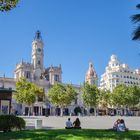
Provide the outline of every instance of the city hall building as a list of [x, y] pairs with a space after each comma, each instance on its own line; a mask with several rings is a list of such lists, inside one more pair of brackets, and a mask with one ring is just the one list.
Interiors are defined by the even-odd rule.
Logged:
[[[31, 62], [32, 63], [21, 61], [20, 63], [16, 64], [16, 67], [14, 73], [15, 73], [14, 78], [4, 77], [6, 76], [0, 77], [0, 87], [4, 86], [5, 88], [9, 88], [15, 90], [16, 90], [16, 82], [20, 77], [24, 77], [30, 81], [36, 84], [44, 89], [46, 95], [44, 100], [41, 101], [37, 99], [35, 103], [33, 108], [32, 113], [36, 115], [59, 115], [60, 113], [60, 108], [54, 106], [48, 101], [47, 96], [48, 91], [51, 86], [56, 82], [62, 83], [63, 85], [62, 78], [62, 69], [61, 65], [57, 66], [50, 65], [52, 66], [45, 68], [44, 65], [44, 44], [41, 35], [40, 31], [37, 31], [35, 35], [34, 39], [32, 43]], [[77, 107], [84, 107], [82, 97], [81, 85], [73, 85], [73, 86], [78, 94], [76, 100], [67, 108], [65, 108], [64, 114], [67, 115], [71, 113], [74, 113], [74, 108]], [[12, 97], [11, 108], [11, 112], [18, 112], [18, 114], [23, 114], [27, 115], [28, 111], [28, 106], [23, 105], [19, 104]], [[85, 77], [85, 81], [89, 82], [91, 84], [97, 84], [97, 76], [92, 64], [90, 62], [89, 67]]]

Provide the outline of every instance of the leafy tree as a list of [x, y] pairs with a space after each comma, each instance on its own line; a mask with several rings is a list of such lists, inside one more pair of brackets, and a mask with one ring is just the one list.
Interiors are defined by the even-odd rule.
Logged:
[[[137, 24], [137, 26], [133, 33], [132, 41], [133, 40], [138, 40], [139, 42], [140, 38], [140, 14], [136, 14], [132, 16], [131, 15], [131, 19], [134, 24]], [[136, 8], [140, 9], [140, 4], [138, 4], [137, 3]]]
[[102, 109], [106, 110], [106, 114], [108, 114], [108, 106], [111, 105], [111, 95], [110, 91], [100, 90], [99, 102], [99, 106], [100, 105]]
[[127, 96], [128, 90], [126, 86], [124, 85], [117, 85], [114, 89], [112, 95], [113, 105], [118, 107], [120, 107], [118, 108], [123, 107], [127, 105], [127, 98], [128, 100]]
[[17, 102], [25, 105], [29, 106], [29, 111], [28, 113], [32, 112], [31, 111], [31, 107], [33, 107], [34, 102], [35, 104], [36, 98], [41, 97], [43, 98], [45, 95], [43, 89], [39, 87], [33, 83], [30, 82], [26, 80], [27, 79], [23, 77], [19, 79], [16, 83], [16, 91], [15, 98]]
[[2, 11], [8, 11], [16, 7], [16, 6], [19, 1], [20, 0], [0, 0], [0, 11], [4, 12]]
[[113, 91], [113, 93], [111, 94], [113, 102], [113, 105], [119, 108], [122, 107], [125, 109], [125, 107], [127, 107], [131, 109], [135, 107], [137, 107], [138, 108], [140, 104], [140, 88], [137, 86], [132, 86], [128, 87], [124, 85], [118, 85]]
[[75, 101], [75, 99], [77, 95], [77, 94], [75, 90], [71, 85], [67, 85], [65, 86], [61, 84], [58, 83], [54, 84], [54, 86], [48, 91], [48, 95], [50, 102], [56, 106], [59, 106], [61, 109], [61, 116], [63, 116], [63, 111], [64, 107], [66, 107], [71, 104], [74, 99]]
[[128, 91], [127, 102], [128, 107], [131, 108], [138, 107], [140, 103], [140, 88], [137, 86], [130, 86], [132, 87], [128, 87]]
[[90, 85], [90, 84], [86, 82], [87, 83], [84, 83], [82, 91], [83, 91], [83, 100], [86, 106], [87, 105], [89, 107], [93, 107], [95, 111], [94, 112], [96, 116], [96, 108], [98, 104], [99, 100], [98, 101], [99, 97], [99, 91], [96, 85]]

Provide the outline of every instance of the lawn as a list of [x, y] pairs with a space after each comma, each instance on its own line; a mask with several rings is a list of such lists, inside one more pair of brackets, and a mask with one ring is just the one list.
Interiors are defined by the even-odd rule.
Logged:
[[91, 129], [71, 130], [59, 129], [56, 129], [52, 130], [29, 130], [13, 132], [4, 133], [0, 132], [0, 140], [140, 140], [140, 131], [136, 131], [122, 132], [116, 132], [109, 130], [99, 130]]

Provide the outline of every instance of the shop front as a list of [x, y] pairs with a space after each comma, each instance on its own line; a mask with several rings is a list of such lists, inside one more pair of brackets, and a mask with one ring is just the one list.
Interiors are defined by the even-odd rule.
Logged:
[[0, 114], [10, 114], [11, 112], [11, 107], [12, 93], [12, 89], [8, 88], [0, 88]]

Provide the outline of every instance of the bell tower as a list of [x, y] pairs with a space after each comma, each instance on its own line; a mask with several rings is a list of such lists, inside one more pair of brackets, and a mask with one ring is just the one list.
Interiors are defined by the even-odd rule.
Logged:
[[87, 82], [92, 85], [97, 85], [97, 75], [93, 67], [93, 64], [91, 63], [89, 63], [89, 67], [85, 77], [85, 82]]
[[44, 46], [40, 31], [37, 31], [35, 35], [34, 39], [32, 43], [32, 62], [31, 62], [33, 66], [34, 73], [34, 77], [37, 78], [39, 78], [41, 74], [42, 73], [44, 68], [43, 64], [44, 56], [44, 49], [43, 51]]

